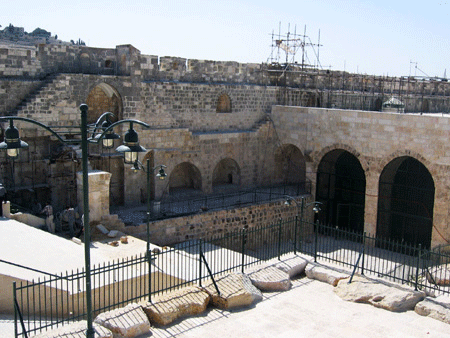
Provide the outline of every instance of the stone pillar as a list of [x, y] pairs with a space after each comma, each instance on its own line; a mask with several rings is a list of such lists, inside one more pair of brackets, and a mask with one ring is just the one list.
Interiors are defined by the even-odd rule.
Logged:
[[[90, 170], [88, 174], [89, 186], [89, 218], [90, 222], [99, 222], [104, 215], [109, 215], [110, 191], [110, 185], [111, 173], [97, 170]], [[77, 172], [76, 176], [77, 178], [77, 200], [81, 215], [83, 212], [83, 202], [82, 179], [82, 172]]]
[[377, 221], [378, 199], [378, 194], [379, 184], [378, 186], [379, 178], [379, 173], [368, 172], [370, 173], [366, 177], [366, 191], [365, 202], [364, 225], [364, 230], [368, 235], [375, 236], [377, 231]]

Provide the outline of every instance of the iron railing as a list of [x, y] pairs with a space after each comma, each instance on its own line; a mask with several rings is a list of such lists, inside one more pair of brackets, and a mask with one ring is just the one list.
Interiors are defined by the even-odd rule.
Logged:
[[[215, 210], [231, 208], [236, 208], [244, 206], [270, 202], [271, 201], [278, 201], [286, 195], [294, 196], [307, 195], [311, 194], [311, 182], [306, 181], [293, 184], [287, 184], [274, 186], [244, 189], [232, 192], [224, 193], [218, 193], [198, 196], [193, 196], [189, 194], [177, 196], [177, 194], [163, 199], [159, 202], [153, 202], [153, 211], [150, 215], [150, 220], [164, 219], [189, 215], [210, 210]], [[119, 209], [117, 212], [126, 224], [127, 212], [122, 213]], [[147, 217], [144, 209], [142, 209], [142, 222], [145, 222]]]
[[[409, 285], [435, 295], [440, 294], [450, 295], [450, 287], [442, 284], [450, 268], [450, 256], [444, 252], [424, 250], [420, 247], [378, 238], [362, 233], [357, 233], [319, 224], [310, 223], [293, 218], [278, 221], [269, 226], [247, 227], [233, 232], [208, 238], [189, 241], [131, 258], [91, 267], [93, 310], [95, 315], [124, 305], [131, 302], [150, 300], [155, 295], [192, 284], [201, 284], [217, 276], [234, 271], [244, 272], [250, 266], [289, 253], [296, 252], [308, 255], [311, 259], [330, 262], [347, 267], [363, 274], [386, 278], [396, 282]], [[36, 281], [14, 284], [13, 297], [16, 304], [15, 337], [35, 334], [47, 329], [85, 318], [86, 314], [84, 269], [63, 274], [47, 276]], [[23, 318], [24, 328], [19, 323], [19, 318]]]

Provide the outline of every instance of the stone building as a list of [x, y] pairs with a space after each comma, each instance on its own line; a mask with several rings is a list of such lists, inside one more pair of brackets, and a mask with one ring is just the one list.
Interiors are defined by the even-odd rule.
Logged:
[[[320, 220], [344, 228], [422, 244], [427, 248], [447, 243], [450, 238], [448, 226], [448, 170], [450, 150], [447, 145], [448, 122], [447, 113], [450, 107], [449, 84], [441, 79], [426, 79], [382, 77], [309, 69], [287, 73], [273, 65], [199, 60], [145, 55], [131, 45], [122, 45], [112, 49], [40, 44], [32, 47], [0, 47], [0, 107], [3, 114], [31, 118], [54, 127], [66, 128], [80, 124], [79, 105], [86, 102], [89, 107], [89, 122], [94, 122], [104, 111], [110, 111], [119, 119], [137, 119], [150, 124], [150, 130], [136, 126], [141, 144], [149, 150], [141, 160], [149, 159], [152, 165], [167, 165], [168, 181], [151, 181], [151, 191], [147, 191], [145, 173], [128, 170], [119, 156], [91, 144], [89, 161], [92, 168], [110, 173], [110, 205], [133, 205], [141, 203], [144, 194], [158, 201], [180, 189], [208, 193], [225, 184], [236, 188], [311, 181], [313, 197], [325, 204]], [[63, 146], [47, 132], [27, 123], [17, 123], [23, 139], [31, 145], [13, 162], [0, 153], [0, 177], [17, 204], [30, 205], [36, 200], [49, 200], [59, 210], [76, 204], [76, 174], [80, 169], [80, 150], [76, 147]], [[403, 106], [404, 113], [382, 112], [382, 104], [394, 96]], [[123, 134], [128, 127], [123, 125], [116, 133]]]

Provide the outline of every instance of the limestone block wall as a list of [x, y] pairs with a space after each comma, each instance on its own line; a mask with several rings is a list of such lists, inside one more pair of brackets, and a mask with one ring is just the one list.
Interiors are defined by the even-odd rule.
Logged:
[[39, 76], [41, 73], [42, 67], [37, 57], [37, 52], [36, 48], [30, 47], [18, 47], [10, 48], [2, 47], [0, 50], [0, 77], [29, 77], [33, 78]]
[[[258, 226], [263, 227], [277, 224], [281, 218], [285, 220], [294, 217], [298, 214], [298, 209], [294, 207], [286, 207], [283, 199], [278, 202], [267, 203], [234, 209], [229, 209], [205, 212], [189, 216], [168, 219], [150, 223], [150, 242], [161, 246], [170, 245], [188, 240], [204, 238], [210, 238], [216, 235], [220, 236], [235, 231], [242, 230], [245, 225], [250, 229]], [[117, 229], [129, 234], [138, 236], [146, 234], [146, 223], [142, 225]], [[311, 221], [312, 214], [305, 213], [305, 220]], [[250, 241], [247, 245], [253, 245]], [[277, 238], [276, 234], [271, 237]]]
[[[276, 102], [276, 89], [259, 86], [199, 84], [195, 83], [151, 82], [142, 84], [141, 96], [143, 107], [143, 112], [140, 116], [141, 119], [154, 125], [171, 123], [170, 118], [176, 121], [179, 127], [188, 128], [194, 131], [215, 131], [251, 129], [270, 109], [271, 105]], [[218, 97], [223, 93], [227, 94], [230, 98], [232, 107], [232, 113], [216, 113]]]
[[21, 102], [27, 98], [29, 94], [40, 88], [44, 82], [40, 80], [14, 79], [0, 79], [0, 115], [11, 115], [14, 111], [17, 106], [21, 104]]
[[350, 152], [359, 160], [366, 176], [366, 197], [365, 230], [370, 233], [376, 233], [376, 214], [378, 199], [378, 184], [381, 173], [387, 164], [396, 157], [410, 156], [420, 161], [428, 170], [432, 176], [435, 187], [435, 198], [433, 214], [433, 220], [432, 247], [441, 244], [445, 244], [450, 237], [450, 210], [448, 206], [448, 201], [450, 197], [449, 185], [450, 181], [449, 173], [450, 167], [450, 146], [448, 142], [448, 132], [450, 128], [450, 120], [447, 116], [425, 115], [416, 115], [313, 108], [289, 107], [275, 106], [272, 112], [272, 117], [282, 142], [296, 145], [305, 154], [309, 156], [307, 175], [314, 184], [319, 163], [325, 154], [334, 149], [342, 149]]
[[[240, 172], [240, 187], [246, 187], [272, 184], [274, 179], [274, 153], [277, 146], [275, 133], [271, 121], [267, 121], [253, 131], [217, 132], [193, 133], [188, 129], [184, 128], [170, 129], [140, 130], [140, 143], [146, 147], [153, 154], [154, 158], [152, 166], [163, 164], [167, 166], [165, 170], [168, 176], [165, 181], [154, 181], [154, 175], [151, 176], [152, 184], [155, 182], [155, 196], [157, 200], [168, 194], [168, 183], [171, 174], [177, 165], [187, 162], [199, 169], [203, 192], [208, 193], [212, 192], [213, 176], [214, 170], [220, 161], [227, 158], [233, 159], [238, 165]], [[142, 172], [135, 173], [130, 170], [125, 170], [125, 203], [133, 204], [141, 202], [140, 190], [147, 192], [146, 181], [146, 174]], [[147, 155], [141, 155], [140, 157], [144, 164]]]

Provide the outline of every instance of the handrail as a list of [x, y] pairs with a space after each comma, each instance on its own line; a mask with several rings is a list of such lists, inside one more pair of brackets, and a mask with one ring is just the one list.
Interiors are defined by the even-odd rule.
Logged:
[[0, 259], [0, 263], [4, 263], [7, 264], [21, 268], [32, 271], [44, 274], [58, 279], [62, 279], [61, 278], [69, 281], [74, 279], [62, 276], [60, 276], [43, 271], [29, 267], [25, 266], [15, 263], [7, 261]]

